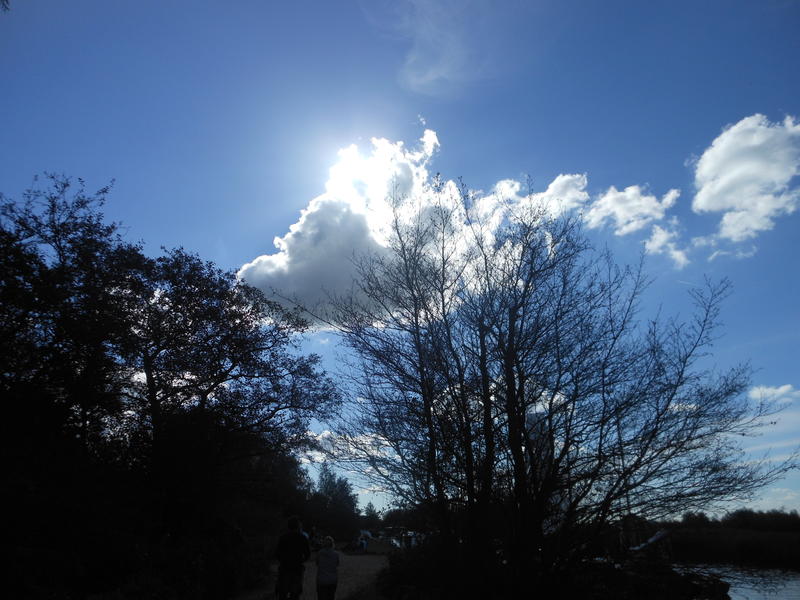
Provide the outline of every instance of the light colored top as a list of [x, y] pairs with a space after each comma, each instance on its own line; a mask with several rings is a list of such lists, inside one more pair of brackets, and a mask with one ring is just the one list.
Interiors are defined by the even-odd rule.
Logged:
[[316, 561], [317, 565], [317, 583], [324, 585], [329, 585], [337, 583], [338, 577], [338, 568], [340, 560], [339, 553], [331, 548], [323, 548], [318, 552]]

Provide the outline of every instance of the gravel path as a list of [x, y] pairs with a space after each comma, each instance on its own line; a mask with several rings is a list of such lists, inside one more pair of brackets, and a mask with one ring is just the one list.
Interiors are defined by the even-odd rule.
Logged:
[[[347, 600], [348, 597], [373, 584], [379, 571], [387, 565], [387, 556], [378, 554], [351, 555], [340, 552], [339, 581], [336, 594], [337, 600]], [[316, 573], [315, 554], [312, 554], [312, 558], [306, 565], [303, 593], [300, 600], [316, 600]], [[268, 587], [252, 591], [240, 596], [237, 600], [274, 600], [274, 572], [272, 582]]]

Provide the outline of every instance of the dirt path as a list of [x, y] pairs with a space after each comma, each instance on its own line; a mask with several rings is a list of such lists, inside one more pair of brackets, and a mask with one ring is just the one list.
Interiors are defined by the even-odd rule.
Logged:
[[[348, 597], [373, 584], [379, 571], [387, 565], [387, 556], [378, 554], [351, 555], [340, 552], [339, 581], [336, 594], [337, 600], [347, 600]], [[301, 600], [316, 600], [316, 573], [315, 554], [312, 554], [311, 560], [307, 563]], [[267, 587], [249, 592], [240, 596], [237, 600], [274, 600], [274, 572], [271, 582]]]

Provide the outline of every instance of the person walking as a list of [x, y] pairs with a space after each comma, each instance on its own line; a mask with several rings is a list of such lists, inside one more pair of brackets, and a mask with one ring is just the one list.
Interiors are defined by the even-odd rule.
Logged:
[[310, 557], [310, 546], [307, 538], [302, 532], [302, 523], [298, 517], [294, 516], [288, 519], [288, 531], [281, 535], [279, 539], [276, 554], [279, 562], [276, 592], [278, 600], [299, 600], [302, 593], [303, 579], [305, 568], [304, 564]]
[[326, 536], [323, 541], [323, 546], [319, 551], [316, 558], [317, 568], [317, 596], [318, 600], [334, 600], [338, 581], [338, 568], [340, 561], [339, 553], [335, 550], [334, 539], [330, 536]]

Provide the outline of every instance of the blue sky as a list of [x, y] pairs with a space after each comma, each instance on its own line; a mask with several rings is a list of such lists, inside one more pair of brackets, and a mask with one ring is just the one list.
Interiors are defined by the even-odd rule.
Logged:
[[[179, 244], [234, 270], [263, 285], [280, 283], [300, 295], [344, 253], [376, 239], [381, 213], [375, 196], [395, 169], [404, 167], [414, 181], [438, 172], [448, 179], [462, 177], [472, 189], [514, 196], [516, 184], [532, 177], [534, 193], [567, 198], [584, 217], [588, 233], [626, 262], [647, 251], [648, 270], [656, 279], [647, 300], [669, 311], [686, 311], [686, 290], [706, 275], [731, 278], [736, 290], [724, 308], [725, 333], [714, 360], [722, 367], [750, 359], [755, 369], [754, 392], [781, 399], [788, 407], [774, 432], [746, 446], [771, 445], [777, 457], [800, 443], [800, 294], [798, 249], [800, 189], [800, 2], [794, 0], [655, 2], [589, 1], [300, 1], [296, 2], [175, 0], [144, 2], [12, 0], [11, 11], [0, 15], [0, 192], [17, 198], [38, 172], [53, 171], [84, 178], [92, 188], [116, 181], [106, 215], [125, 224], [130, 238], [144, 240], [149, 252]], [[765, 492], [759, 506], [800, 508], [800, 477], [796, 473]], [[362, 239], [344, 226], [342, 207], [370, 215], [371, 228]], [[322, 335], [309, 344], [329, 354]]]

